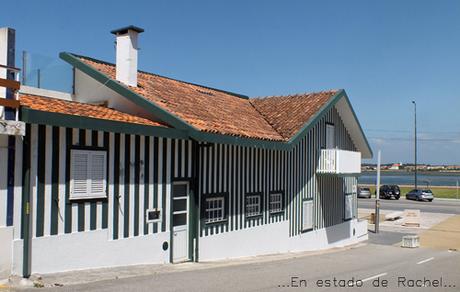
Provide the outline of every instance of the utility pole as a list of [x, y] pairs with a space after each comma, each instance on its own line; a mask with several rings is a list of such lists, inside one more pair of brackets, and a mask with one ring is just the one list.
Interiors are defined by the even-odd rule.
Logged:
[[417, 114], [416, 101], [412, 101], [412, 102], [414, 105], [414, 188], [417, 189]]
[[377, 174], [376, 191], [376, 195], [375, 214], [374, 222], [375, 224], [375, 233], [379, 233], [379, 221], [380, 217], [379, 213], [380, 209], [380, 178], [381, 152], [379, 149], [378, 153], [377, 168]]

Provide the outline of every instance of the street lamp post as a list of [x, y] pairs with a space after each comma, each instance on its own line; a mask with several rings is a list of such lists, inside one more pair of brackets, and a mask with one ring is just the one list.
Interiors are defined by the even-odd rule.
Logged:
[[412, 101], [412, 102], [414, 105], [414, 188], [417, 189], [417, 114], [416, 101]]

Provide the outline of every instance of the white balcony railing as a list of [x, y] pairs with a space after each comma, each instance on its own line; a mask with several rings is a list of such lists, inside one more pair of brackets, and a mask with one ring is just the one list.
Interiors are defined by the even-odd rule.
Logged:
[[339, 175], [356, 174], [361, 173], [361, 153], [359, 152], [342, 150], [338, 149], [322, 149], [320, 154], [319, 163], [317, 170], [317, 173], [322, 174], [335, 174]]

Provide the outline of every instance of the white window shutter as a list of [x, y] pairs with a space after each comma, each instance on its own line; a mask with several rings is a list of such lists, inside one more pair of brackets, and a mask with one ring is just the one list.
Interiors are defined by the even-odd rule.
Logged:
[[107, 197], [106, 188], [106, 177], [107, 173], [106, 166], [107, 161], [106, 158], [106, 151], [94, 150], [71, 149], [71, 182], [70, 199], [82, 199], [103, 198]]
[[313, 200], [304, 200], [302, 203], [302, 230], [306, 230], [313, 229]]
[[71, 159], [72, 159], [71, 169], [72, 177], [71, 193], [74, 197], [85, 196], [88, 192], [88, 169], [89, 153], [82, 151], [72, 151]]
[[90, 184], [90, 192], [91, 196], [101, 196], [105, 195], [106, 189], [106, 152], [98, 151], [94, 151], [91, 153], [90, 174], [91, 181]]

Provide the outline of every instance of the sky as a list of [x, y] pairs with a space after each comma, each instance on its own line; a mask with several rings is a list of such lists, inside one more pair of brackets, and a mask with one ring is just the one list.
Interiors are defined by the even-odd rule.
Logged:
[[[109, 30], [132, 24], [146, 29], [139, 39], [139, 69], [175, 78], [244, 94], [250, 97], [299, 93], [341, 88], [345, 89], [374, 152], [374, 159], [363, 162], [375, 162], [377, 150], [381, 150], [382, 162], [413, 162], [413, 147], [414, 107], [411, 100], [417, 101], [418, 163], [443, 164], [460, 164], [460, 0], [433, 1], [412, 0], [358, 1], [329, 0], [315, 1], [219, 1], [115, 1], [26, 0], [22, 1], [3, 1], [2, 8], [5, 12], [0, 19], [0, 26], [8, 26], [16, 29], [16, 46], [18, 60], [23, 50], [30, 52], [29, 61], [46, 56], [54, 61], [63, 50], [113, 62], [115, 58], [114, 37]], [[62, 66], [62, 62], [46, 61], [50, 68]], [[43, 79], [54, 79], [51, 73]]]

